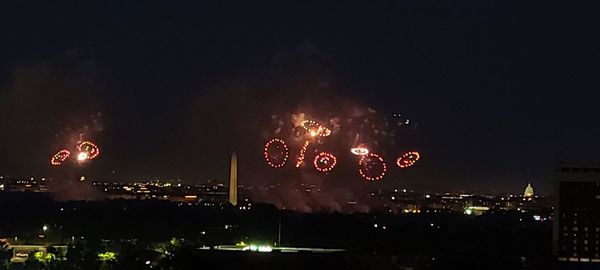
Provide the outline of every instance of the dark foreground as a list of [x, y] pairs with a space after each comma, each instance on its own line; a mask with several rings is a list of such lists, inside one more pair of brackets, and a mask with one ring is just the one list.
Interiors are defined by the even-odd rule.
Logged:
[[[530, 213], [512, 212], [498, 212], [475, 217], [458, 213], [412, 214], [399, 215], [380, 212], [345, 214], [332, 212], [304, 213], [281, 211], [270, 205], [253, 204], [251, 210], [242, 210], [225, 205], [209, 207], [148, 200], [144, 201], [115, 201], [59, 202], [43, 196], [33, 196], [28, 198], [0, 197], [0, 238], [4, 239], [0, 261], [0, 269], [227, 269], [235, 268], [258, 269], [562, 269], [551, 255], [552, 223], [535, 221]], [[236, 251], [216, 251], [209, 248], [219, 245], [231, 245], [242, 242], [246, 245], [254, 243], [262, 245], [345, 249], [345, 252], [327, 254]], [[10, 247], [17, 245], [32, 245], [49, 246], [44, 252], [21, 254], [21, 261], [14, 261], [15, 252]], [[64, 246], [63, 250], [51, 246]]]

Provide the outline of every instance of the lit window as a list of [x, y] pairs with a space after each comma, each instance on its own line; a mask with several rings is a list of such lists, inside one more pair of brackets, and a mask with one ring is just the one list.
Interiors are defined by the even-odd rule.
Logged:
[[578, 227], [576, 226], [575, 226], [571, 229], [574, 231], [578, 231]]

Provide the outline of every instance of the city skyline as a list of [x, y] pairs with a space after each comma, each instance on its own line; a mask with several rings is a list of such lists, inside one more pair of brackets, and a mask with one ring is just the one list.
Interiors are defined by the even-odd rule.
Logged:
[[[529, 180], [544, 194], [552, 191], [552, 172], [560, 161], [597, 161], [599, 128], [593, 124], [597, 79], [587, 71], [595, 60], [591, 45], [573, 49], [573, 44], [590, 44], [585, 37], [563, 27], [548, 14], [558, 11], [581, 31], [593, 31], [590, 25], [579, 19], [580, 8], [548, 5], [536, 20], [519, 10], [538, 10], [532, 3], [510, 3], [502, 7], [473, 2], [469, 9], [459, 10], [422, 3], [395, 3], [385, 8], [375, 4], [298, 4], [292, 7], [271, 3], [274, 13], [260, 5], [246, 4], [240, 13], [230, 14], [228, 6], [166, 4], [170, 12], [158, 5], [148, 5], [146, 12], [137, 11], [135, 5], [107, 3], [92, 7], [65, 6], [60, 8], [45, 3], [47, 12], [40, 12], [27, 23], [12, 25], [7, 32], [12, 42], [2, 44], [0, 71], [0, 111], [7, 128], [0, 136], [0, 173], [17, 176], [69, 177], [69, 173], [97, 178], [144, 178], [227, 179], [229, 154], [234, 151], [240, 156], [240, 182], [284, 181], [288, 176], [266, 170], [261, 149], [269, 137], [263, 133], [272, 116], [306, 112], [320, 122], [333, 116], [348, 116], [350, 108], [373, 109], [381, 119], [409, 118], [412, 124], [399, 132], [398, 148], [386, 148], [390, 165], [398, 152], [413, 148], [421, 152], [423, 157], [410, 171], [393, 171], [380, 183], [365, 183], [345, 175], [322, 180], [337, 185], [348, 182], [354, 190], [366, 185], [387, 187], [401, 185], [426, 190], [470, 189], [488, 192], [517, 190]], [[49, 156], [82, 135], [100, 145], [104, 153], [94, 163], [62, 173], [48, 165]], [[5, 19], [14, 21], [28, 13], [25, 6], [7, 2]], [[114, 14], [111, 20], [103, 20], [103, 12]], [[311, 21], [306, 19], [305, 14], [313, 14]], [[336, 149], [339, 156], [345, 149]], [[349, 163], [341, 160], [339, 167]]]

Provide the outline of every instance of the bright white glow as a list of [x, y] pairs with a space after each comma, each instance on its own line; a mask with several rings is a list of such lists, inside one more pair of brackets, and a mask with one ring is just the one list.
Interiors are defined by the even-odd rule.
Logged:
[[46, 226], [45, 224], [42, 228], [44, 232], [48, 230], [47, 224]]
[[541, 216], [539, 215], [534, 215], [533, 217], [535, 221], [540, 221], [541, 220]]
[[361, 146], [353, 148], [350, 150], [352, 154], [362, 156], [366, 155], [370, 152], [369, 151], [366, 147], [362, 147]]
[[271, 246], [264, 245], [264, 246], [262, 245], [260, 246], [258, 246], [258, 252], [271, 252], [273, 250]]
[[78, 160], [81, 161], [86, 160], [88, 157], [87, 153], [83, 152], [80, 152], [77, 157]]

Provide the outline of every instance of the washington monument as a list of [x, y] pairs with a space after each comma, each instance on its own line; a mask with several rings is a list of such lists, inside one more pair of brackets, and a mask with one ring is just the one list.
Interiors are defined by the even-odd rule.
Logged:
[[233, 153], [231, 157], [230, 177], [229, 188], [229, 202], [234, 206], [238, 205], [237, 204], [237, 198], [238, 194], [237, 189], [238, 185], [237, 184], [237, 157], [235, 153]]

